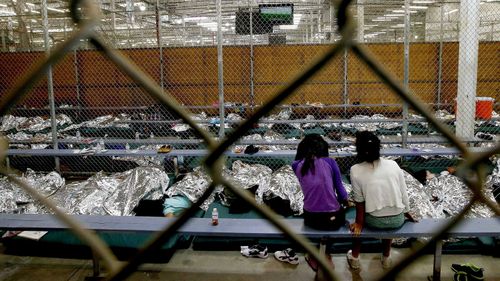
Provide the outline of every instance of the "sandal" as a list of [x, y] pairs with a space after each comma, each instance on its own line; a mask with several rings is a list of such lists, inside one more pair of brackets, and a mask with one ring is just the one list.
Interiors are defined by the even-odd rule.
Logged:
[[305, 257], [305, 259], [310, 268], [314, 271], [317, 272], [318, 268], [318, 264], [316, 260], [308, 254], [306, 254]]
[[160, 147], [157, 152], [160, 153], [168, 153], [172, 151], [172, 146], [170, 145], [164, 145]]

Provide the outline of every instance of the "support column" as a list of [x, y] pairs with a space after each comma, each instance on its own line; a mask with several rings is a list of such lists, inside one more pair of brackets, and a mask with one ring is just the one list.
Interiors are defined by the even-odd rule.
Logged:
[[330, 17], [330, 42], [333, 43], [335, 38], [334, 34], [335, 28], [335, 11], [334, 6], [332, 2], [333, 1], [329, 1], [330, 5], [329, 13]]
[[160, 57], [159, 56], [160, 70], [160, 85], [163, 90], [164, 88], [164, 72], [163, 55], [162, 44], [161, 37], [162, 37], [161, 33], [162, 21], [160, 13], [160, 5], [159, 0], [157, 0], [156, 3], [156, 23], [157, 31], [156, 29], [157, 41], [157, 45], [159, 49], [159, 53]]
[[[47, 74], [48, 96], [49, 105], [50, 109], [51, 121], [51, 125], [52, 141], [53, 149], [58, 150], [57, 128], [57, 124], [55, 110], [55, 99], [53, 89], [53, 82], [52, 67], [49, 65]], [[49, 36], [48, 29], [47, 0], [42, 0], [42, 12], [43, 22], [44, 40], [46, 55], [49, 56], [50, 54]], [[60, 172], [59, 157], [55, 157], [55, 168], [57, 172]]]
[[6, 42], [6, 36], [7, 36], [4, 30], [1, 31], [2, 43], [2, 51], [5, 52], [7, 51]]
[[225, 122], [224, 93], [223, 68], [223, 50], [222, 17], [222, 13], [221, 0], [217, 0], [216, 4], [217, 14], [217, 35], [218, 43], [217, 47], [218, 59], [218, 77], [219, 107], [219, 115], [220, 123], [219, 138], [223, 139], [224, 135]]
[[358, 42], [363, 43], [364, 41], [364, 5], [363, 0], [358, 0], [357, 3], [357, 22], [358, 38]]
[[254, 11], [249, 1], [248, 5], [250, 13], [250, 100], [251, 112], [253, 113], [254, 108], [255, 104], [254, 81], [254, 56], [253, 35], [253, 11]]
[[[409, 0], [405, 0], [405, 6], [404, 29], [404, 84], [405, 88], [409, 89], [409, 51], [410, 29], [410, 13], [409, 8], [410, 2]], [[408, 103], [403, 101], [403, 109], [402, 116], [403, 114], [402, 133], [402, 147], [405, 148], [407, 147], [408, 127]]]
[[478, 35], [480, 17], [479, 16], [480, 0], [469, 0], [465, 1], [461, 1], [460, 6], [459, 56], [458, 67], [458, 81], [457, 102], [456, 125], [456, 132], [457, 136], [468, 140], [474, 136], [475, 104], [477, 80], [478, 56], [478, 44], [479, 40]]
[[437, 100], [437, 109], [440, 110], [442, 106], [442, 97], [441, 99], [442, 93], [442, 68], [443, 36], [443, 26], [444, 8], [442, 4], [440, 7], [440, 25], [439, 44], [438, 65], [438, 79]]

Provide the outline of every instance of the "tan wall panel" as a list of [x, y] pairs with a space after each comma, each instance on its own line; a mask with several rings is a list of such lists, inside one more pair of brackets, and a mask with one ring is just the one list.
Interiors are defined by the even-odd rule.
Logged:
[[187, 106], [215, 105], [218, 101], [217, 87], [215, 86], [210, 87], [194, 86], [181, 86], [173, 88], [167, 90], [178, 102]]
[[[157, 83], [160, 84], [160, 54], [159, 50], [155, 49], [133, 49], [131, 50], [122, 51], [122, 53], [130, 59], [134, 63], [144, 72]], [[122, 71], [118, 71], [116, 77], [116, 83], [121, 84], [125, 84], [136, 83]]]
[[359, 102], [362, 104], [387, 104], [402, 103], [399, 97], [383, 83], [371, 83], [369, 84], [349, 84], [348, 89], [350, 103]]
[[209, 78], [210, 74], [210, 69], [216, 68], [217, 64], [216, 56], [210, 56], [210, 52], [205, 48], [173, 48], [169, 49], [164, 49], [164, 70], [165, 75], [164, 77], [166, 85], [190, 85], [197, 84], [201, 85], [205, 84], [209, 81], [213, 80], [213, 78]]
[[53, 67], [53, 81], [54, 87], [61, 86], [70, 86], [76, 88], [75, 62], [74, 51], [64, 56], [64, 58]]
[[457, 82], [455, 81], [447, 81], [449, 82], [444, 82], [442, 85], [442, 96], [441, 94], [442, 103], [454, 103], [455, 99], [457, 95]]
[[431, 43], [424, 43], [420, 44], [410, 44], [409, 51], [409, 81], [437, 81], [438, 77], [438, 63], [437, 58], [439, 50], [439, 45]]
[[314, 103], [320, 103], [324, 105], [328, 105], [341, 104], [343, 99], [343, 85], [339, 84], [319, 85], [313, 85], [307, 84], [309, 85], [305, 85], [299, 89], [299, 93], [304, 96], [305, 102]]
[[458, 80], [458, 43], [444, 43], [442, 53], [442, 78], [444, 81], [449, 80]]
[[500, 43], [496, 42], [487, 42], [479, 44], [478, 65], [478, 80], [487, 80], [491, 81], [494, 80], [498, 81], [500, 76]]
[[[274, 97], [277, 92], [282, 89], [282, 85], [281, 87], [277, 85], [260, 85], [255, 87], [255, 91], [256, 103], [258, 105], [260, 105], [266, 102], [273, 97]], [[286, 99], [283, 103], [284, 104], [290, 104], [294, 103], [299, 104], [303, 104], [305, 103], [304, 96], [304, 92], [300, 90], [296, 92], [292, 95], [292, 96]]]
[[98, 88], [86, 88], [83, 97], [83, 101], [86, 106], [99, 107], [132, 107], [147, 106], [153, 104], [153, 99], [147, 97], [144, 91], [139, 88], [122, 87], [118, 88], [114, 87], [102, 87]]
[[300, 46], [259, 46], [254, 49], [255, 62], [254, 65], [255, 83], [263, 83], [284, 82], [288, 81], [293, 77], [299, 73], [306, 63], [304, 53]]
[[494, 98], [496, 102], [500, 102], [500, 82], [481, 82], [483, 83], [478, 83], [476, 92], [478, 97], [490, 97]]
[[[194, 48], [166, 48], [163, 53], [164, 59], [165, 86], [185, 105], [208, 105], [218, 101], [217, 77], [217, 47], [196, 47]], [[96, 51], [77, 51], [77, 62], [82, 98], [90, 102], [89, 106], [124, 104], [138, 105], [152, 101], [141, 90], [137, 90], [133, 82], [122, 73], [113, 63]], [[286, 46], [255, 46], [255, 96], [256, 104], [261, 103], [275, 93], [299, 73], [312, 61], [323, 54], [331, 46], [323, 45], [288, 45]], [[433, 102], [437, 94], [437, 85], [438, 43], [410, 44], [410, 86], [417, 95], [427, 102]], [[287, 103], [319, 102], [325, 104], [340, 103], [342, 94], [343, 70], [343, 57], [339, 56], [301, 88]], [[224, 76], [226, 100], [230, 102], [249, 102], [250, 66], [248, 46], [224, 48]], [[349, 99], [351, 103], [358, 100], [364, 103], [391, 103], [396, 100], [395, 94], [380, 83], [378, 78], [350, 53], [348, 59]], [[482, 42], [479, 48], [478, 80], [477, 96], [490, 96], [500, 100], [498, 78], [500, 42]], [[46, 55], [42, 52], [35, 53], [0, 53], [0, 96], [38, 60]], [[72, 102], [76, 97], [74, 53], [70, 53], [58, 64], [54, 66], [54, 86], [57, 103]], [[442, 102], [452, 102], [456, 96], [457, 88], [456, 84], [458, 68], [458, 43], [444, 43], [442, 58]], [[402, 80], [403, 74], [403, 44], [367, 44], [367, 46], [384, 65]], [[159, 81], [159, 50], [153, 49], [122, 50], [127, 56], [156, 81]], [[47, 102], [46, 77], [34, 87], [25, 104], [45, 106]], [[125, 101], [119, 101], [116, 96], [123, 93]], [[94, 97], [99, 93], [107, 93], [98, 97]]]
[[[246, 86], [242, 86], [226, 85], [224, 88], [224, 98], [226, 102], [240, 103], [245, 104], [251, 104], [251, 100], [250, 87]], [[254, 97], [254, 101], [255, 103], [255, 99]]]
[[[310, 79], [308, 83], [331, 82], [339, 82], [344, 80], [343, 74], [344, 66], [343, 51], [334, 58], [323, 68], [319, 71]], [[326, 54], [329, 49], [333, 46], [330, 45], [312, 45], [308, 46], [297, 46], [301, 48], [295, 50], [295, 52], [301, 54], [304, 64], [300, 66], [299, 72], [301, 72], [311, 65], [315, 61]]]
[[[250, 47], [225, 47], [223, 51], [224, 67], [224, 84], [237, 84], [250, 85]], [[218, 83], [217, 67], [215, 67], [215, 75], [211, 75], [207, 78], [212, 78], [214, 83]]]
[[433, 103], [437, 101], [437, 87], [435, 83], [414, 83], [410, 82], [409, 87], [413, 94], [417, 96], [422, 102], [427, 103]]
[[48, 107], [49, 104], [48, 99], [48, 94], [47, 87], [45, 86], [38, 86], [40, 87], [35, 87], [30, 90], [17, 105], [17, 106], [21, 107], [36, 108], [44, 108]]
[[[402, 80], [404, 75], [403, 54], [403, 44], [367, 44], [366, 46], [371, 53], [376, 57], [378, 62], [380, 63], [394, 75]], [[381, 80], [374, 75], [370, 69], [351, 52], [348, 53], [348, 80], [351, 82], [377, 82]]]
[[[0, 84], [3, 89], [7, 89], [14, 86], [15, 82], [21, 79], [32, 67], [35, 63], [46, 55], [43, 53], [23, 53], [0, 53]], [[46, 76], [44, 76], [41, 81], [38, 85], [46, 85]]]
[[116, 82], [116, 77], [121, 74], [117, 67], [100, 53], [96, 51], [83, 51], [78, 53], [79, 79], [80, 83], [84, 86], [105, 86], [114, 85]]

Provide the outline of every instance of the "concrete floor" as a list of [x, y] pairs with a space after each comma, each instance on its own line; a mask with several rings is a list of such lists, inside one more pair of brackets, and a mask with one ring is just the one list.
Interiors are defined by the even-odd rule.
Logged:
[[[271, 254], [267, 259], [249, 258], [243, 257], [239, 252], [223, 251], [194, 251], [190, 249], [178, 250], [168, 264], [145, 264], [127, 280], [174, 280], [178, 281], [187, 280], [225, 281], [230, 280], [277, 280], [281, 281], [314, 280], [315, 274], [308, 266], [301, 253], [299, 265], [292, 265], [279, 262]], [[12, 256], [3, 254], [0, 247], [0, 280], [11, 281], [39, 280], [56, 281], [72, 281], [83, 280], [92, 274], [92, 261], [86, 260]], [[334, 254], [333, 259], [336, 273], [340, 280], [351, 280], [364, 281], [375, 280], [383, 272], [378, 254], [363, 254], [361, 258], [361, 271], [349, 271], [344, 254]], [[500, 279], [500, 259], [489, 256], [473, 255], [445, 255], [442, 261], [442, 280], [453, 280], [453, 273], [450, 268], [452, 263], [460, 263], [471, 262], [484, 268], [485, 280], [491, 281]], [[427, 280], [428, 276], [432, 274], [433, 257], [429, 255], [422, 257], [405, 270], [399, 274], [397, 280]], [[393, 249], [392, 253], [394, 261], [408, 253], [410, 249]]]

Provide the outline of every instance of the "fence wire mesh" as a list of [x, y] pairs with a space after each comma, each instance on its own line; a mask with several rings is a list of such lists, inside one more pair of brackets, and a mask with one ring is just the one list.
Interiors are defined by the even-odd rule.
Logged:
[[[421, 152], [430, 149], [456, 147], [463, 157], [435, 154], [431, 157], [404, 157], [387, 154], [398, 159], [402, 167], [412, 171], [428, 170], [437, 173], [455, 166], [478, 175], [477, 181], [464, 177], [471, 190], [479, 194], [484, 181], [477, 164], [500, 151], [497, 140], [500, 129], [495, 111], [498, 89], [500, 4], [490, 1], [478, 2], [476, 6], [453, 1], [430, 1], [425, 5], [407, 1], [372, 1], [364, 0], [347, 7], [349, 1], [274, 3], [252, 1], [223, 4], [218, 15], [216, 3], [202, 1], [185, 3], [115, 1], [98, 3], [101, 13], [85, 1], [72, 3], [86, 6], [88, 18], [71, 20], [67, 3], [19, 1], [0, 5], [1, 49], [0, 83], [2, 114], [14, 114], [3, 118], [2, 130], [9, 140], [9, 149], [54, 149], [55, 156], [8, 156], [7, 165], [18, 170], [59, 171], [65, 175], [122, 172], [138, 166], [155, 166], [172, 173], [180, 167], [188, 171], [205, 164], [213, 182], [199, 201], [127, 265], [119, 267], [109, 253], [93, 246], [108, 265], [110, 279], [117, 280], [128, 276], [154, 247], [162, 244], [210, 195], [216, 184], [223, 184], [245, 199], [309, 252], [314, 252], [306, 240], [289, 231], [267, 207], [258, 204], [246, 194], [222, 177], [221, 164], [228, 166], [236, 159], [263, 164], [275, 170], [290, 163], [299, 140], [306, 134], [315, 133], [323, 135], [330, 144], [332, 153], [345, 156], [337, 158], [344, 175], [355, 161], [349, 152], [356, 130], [372, 130], [381, 137], [384, 150], [402, 147]], [[188, 154], [179, 157], [151, 156], [116, 157], [63, 155], [61, 151], [88, 149], [96, 153], [104, 151], [156, 151], [166, 143]], [[250, 144], [272, 152], [282, 150], [289, 153], [279, 157], [271, 153], [260, 158], [247, 157], [240, 153]], [[432, 244], [427, 245], [402, 261], [380, 280], [394, 276]], [[468, 150], [467, 145], [493, 148], [476, 155]], [[499, 214], [498, 207], [484, 197], [477, 198]], [[460, 61], [463, 57], [476, 58], [477, 71], [466, 61]], [[80, 231], [88, 243], [96, 243], [89, 233]], [[438, 239], [454, 224], [450, 224], [432, 239]], [[233, 153], [223, 164], [223, 153], [228, 150]], [[468, 209], [469, 204], [455, 217], [458, 221]], [[475, 22], [477, 26], [466, 26], [467, 22]], [[336, 280], [333, 272], [328, 271], [331, 279]]]

